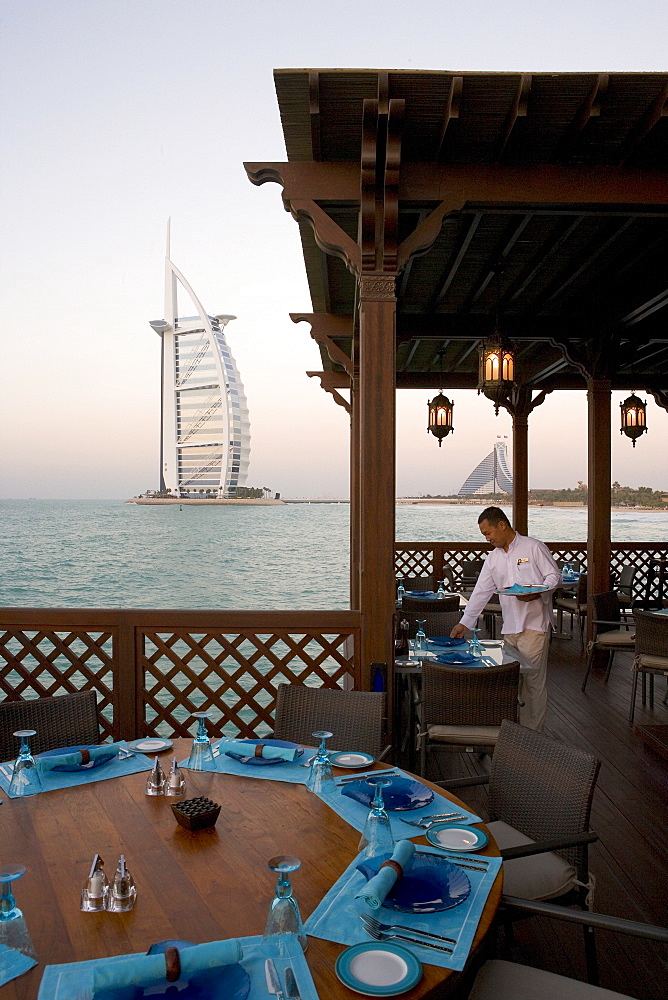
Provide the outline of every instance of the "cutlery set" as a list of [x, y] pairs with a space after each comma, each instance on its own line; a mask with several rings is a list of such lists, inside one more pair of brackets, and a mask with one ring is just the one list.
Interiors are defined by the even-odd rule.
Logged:
[[286, 989], [285, 993], [282, 988], [280, 978], [273, 959], [267, 959], [265, 962], [265, 973], [268, 992], [276, 996], [277, 1000], [301, 1000], [301, 997], [292, 968], [288, 966], [284, 971]]
[[[400, 925], [390, 925], [382, 924], [365, 914], [361, 914], [361, 918], [367, 933], [376, 940], [382, 941], [394, 938], [420, 947], [429, 948], [449, 954], [453, 954], [453, 949], [445, 944], [437, 944], [436, 940], [456, 944], [456, 941], [437, 935]], [[409, 933], [397, 933], [404, 930]]]

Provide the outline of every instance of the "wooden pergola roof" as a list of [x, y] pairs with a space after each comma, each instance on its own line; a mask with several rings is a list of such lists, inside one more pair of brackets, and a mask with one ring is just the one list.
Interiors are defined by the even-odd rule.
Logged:
[[[397, 388], [475, 388], [478, 376], [477, 342], [492, 332], [497, 312], [502, 330], [518, 348], [516, 375], [533, 389], [583, 388], [593, 356], [602, 353], [613, 388], [650, 390], [664, 406], [668, 376], [668, 74], [500, 73], [304, 69], [274, 71], [289, 163], [294, 173], [282, 178], [298, 219], [314, 313], [321, 314], [312, 334], [320, 341], [323, 371], [330, 372], [330, 385], [346, 386], [345, 361], [332, 346], [350, 358], [356, 319], [356, 279], [345, 261], [318, 247], [312, 225], [294, 206], [294, 193], [315, 201], [352, 241], [358, 241], [364, 100], [378, 101], [380, 110], [402, 100], [400, 171], [398, 175], [396, 239], [400, 252], [446, 198], [453, 208], [441, 216], [433, 244], [423, 254], [407, 254], [397, 281]], [[274, 178], [250, 174], [256, 182]]]

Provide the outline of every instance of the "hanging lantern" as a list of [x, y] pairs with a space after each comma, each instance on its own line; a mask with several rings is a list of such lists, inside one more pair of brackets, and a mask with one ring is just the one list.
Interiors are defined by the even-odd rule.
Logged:
[[442, 439], [448, 435], [453, 429], [453, 414], [454, 402], [451, 402], [441, 391], [432, 400], [428, 402], [428, 426], [427, 430], [436, 436], [439, 442], [439, 447], [441, 447]]
[[479, 350], [479, 378], [478, 391], [494, 402], [497, 416], [501, 404], [509, 395], [512, 389], [514, 380], [514, 354], [511, 347], [505, 343], [497, 331], [483, 343]]
[[634, 449], [637, 440], [647, 429], [646, 422], [646, 404], [634, 393], [620, 403], [621, 413], [621, 424], [620, 433], [625, 434], [632, 439]]

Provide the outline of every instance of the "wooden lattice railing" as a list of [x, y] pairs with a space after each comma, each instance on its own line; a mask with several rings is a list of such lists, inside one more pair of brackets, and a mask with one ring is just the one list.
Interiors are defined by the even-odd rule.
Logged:
[[272, 728], [276, 686], [281, 682], [330, 687], [360, 686], [360, 613], [349, 611], [173, 611], [145, 610], [0, 608], [0, 698], [18, 699], [58, 695], [85, 688], [96, 690], [102, 737], [131, 738], [144, 735], [185, 736], [193, 733], [192, 712], [205, 709], [210, 712], [209, 729], [215, 735], [265, 736]]
[[[433, 575], [437, 580], [443, 577], [444, 571], [449, 570], [453, 573], [455, 587], [461, 582], [462, 566], [466, 561], [484, 558], [491, 549], [482, 541], [478, 542], [401, 543], [395, 546], [395, 572], [398, 577], [418, 577], [422, 575]], [[611, 573], [618, 574], [624, 565], [631, 564], [636, 568], [633, 597], [638, 600], [646, 599], [645, 586], [651, 558], [668, 558], [668, 543], [640, 542], [613, 542], [611, 552]], [[571, 562], [578, 565], [581, 571], [586, 572], [587, 564], [587, 542], [546, 542], [558, 562]]]

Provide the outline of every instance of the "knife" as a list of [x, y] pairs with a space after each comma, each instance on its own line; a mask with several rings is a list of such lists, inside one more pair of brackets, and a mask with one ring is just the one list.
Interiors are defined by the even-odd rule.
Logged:
[[284, 971], [286, 986], [286, 991], [288, 1000], [301, 1000], [301, 995], [297, 986], [294, 973], [291, 967], [286, 967]]
[[280, 981], [273, 959], [266, 959], [265, 964], [265, 973], [268, 992], [276, 995], [277, 1000], [285, 1000], [284, 994], [282, 990]]

